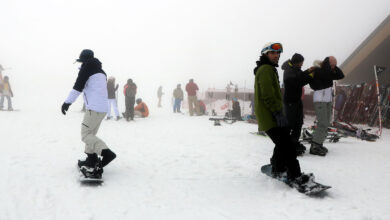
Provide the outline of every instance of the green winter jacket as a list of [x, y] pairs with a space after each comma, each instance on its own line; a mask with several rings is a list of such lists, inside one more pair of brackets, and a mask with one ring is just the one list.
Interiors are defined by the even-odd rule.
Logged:
[[282, 97], [277, 72], [274, 66], [268, 64], [264, 64], [259, 67], [256, 72], [255, 83], [254, 90], [255, 88], [255, 112], [257, 120], [258, 120], [259, 130], [263, 131], [267, 131], [272, 128], [277, 126], [276, 122], [271, 113], [278, 111], [282, 112], [283, 105], [282, 102]]

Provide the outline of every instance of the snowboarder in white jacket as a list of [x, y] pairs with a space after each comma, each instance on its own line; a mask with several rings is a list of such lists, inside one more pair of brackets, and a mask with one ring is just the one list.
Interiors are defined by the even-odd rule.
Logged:
[[[81, 125], [81, 132], [82, 140], [85, 144], [85, 152], [87, 156], [86, 160], [82, 161], [79, 160], [78, 165], [81, 170], [84, 169], [88, 172], [101, 175], [103, 171], [103, 167], [112, 161], [117, 155], [109, 149], [105, 143], [105, 142], [96, 136], [101, 123], [108, 111], [107, 77], [102, 68], [101, 62], [95, 58], [92, 50], [86, 49], [81, 52], [80, 57], [76, 61], [82, 63], [77, 79], [68, 97], [63, 104], [61, 108], [62, 113], [65, 115], [70, 105], [74, 102], [83, 91], [84, 102], [86, 106], [86, 110], [83, 121]], [[102, 156], [102, 160], [99, 159], [98, 155]]]

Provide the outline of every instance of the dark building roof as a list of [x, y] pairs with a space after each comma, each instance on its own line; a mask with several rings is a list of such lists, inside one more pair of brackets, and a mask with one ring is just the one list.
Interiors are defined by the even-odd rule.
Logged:
[[390, 85], [390, 14], [358, 47], [341, 65], [341, 68], [345, 74], [345, 78], [340, 83], [347, 84], [357, 84], [365, 82], [368, 83], [372, 83], [375, 81], [374, 70], [374, 65], [386, 67], [386, 69], [379, 78], [379, 83], [382, 85]]

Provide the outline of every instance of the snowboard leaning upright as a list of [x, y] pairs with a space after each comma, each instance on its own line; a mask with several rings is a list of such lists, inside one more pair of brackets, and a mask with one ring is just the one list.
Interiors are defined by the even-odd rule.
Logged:
[[272, 175], [272, 165], [270, 164], [268, 164], [261, 167], [261, 172], [268, 176], [278, 180], [284, 183], [293, 188], [297, 189], [298, 192], [313, 196], [321, 193], [330, 188], [331, 188], [331, 186], [327, 186], [313, 181], [307, 184], [307, 186], [303, 187], [302, 186], [298, 186], [290, 181], [288, 180], [287, 175], [282, 176], [277, 178]]

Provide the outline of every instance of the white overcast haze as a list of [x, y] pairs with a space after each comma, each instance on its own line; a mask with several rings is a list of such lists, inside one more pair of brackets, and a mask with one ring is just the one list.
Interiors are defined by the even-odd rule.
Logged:
[[341, 64], [351, 53], [390, 13], [390, 0], [354, 1], [309, 1], [273, 1], [251, 0], [230, 1], [222, 0], [198, 0], [194, 1], [180, 0], [153, 1], [89, 0], [37, 0], [33, 1], [21, 0], [3, 0], [0, 4], [1, 11], [0, 16], [0, 64], [11, 69], [2, 74], [9, 75], [16, 95], [22, 96], [27, 94], [32, 98], [43, 94], [33, 94], [37, 87], [49, 92], [59, 93], [57, 103], [61, 104], [72, 87], [77, 75], [79, 64], [72, 64], [83, 48], [94, 49], [96, 57], [103, 63], [103, 68], [109, 76], [114, 75], [122, 87], [127, 78], [131, 78], [138, 84], [140, 96], [156, 96], [157, 86], [162, 85], [165, 92], [170, 94], [177, 83], [187, 84], [189, 78], [194, 78], [203, 91], [209, 87], [224, 88], [229, 80], [241, 87], [253, 88], [253, 69], [263, 44], [272, 41], [281, 42], [284, 46], [284, 52], [281, 57], [280, 64], [297, 52], [301, 53], [305, 58], [304, 68], [309, 67], [315, 59], [320, 59], [333, 54]]

